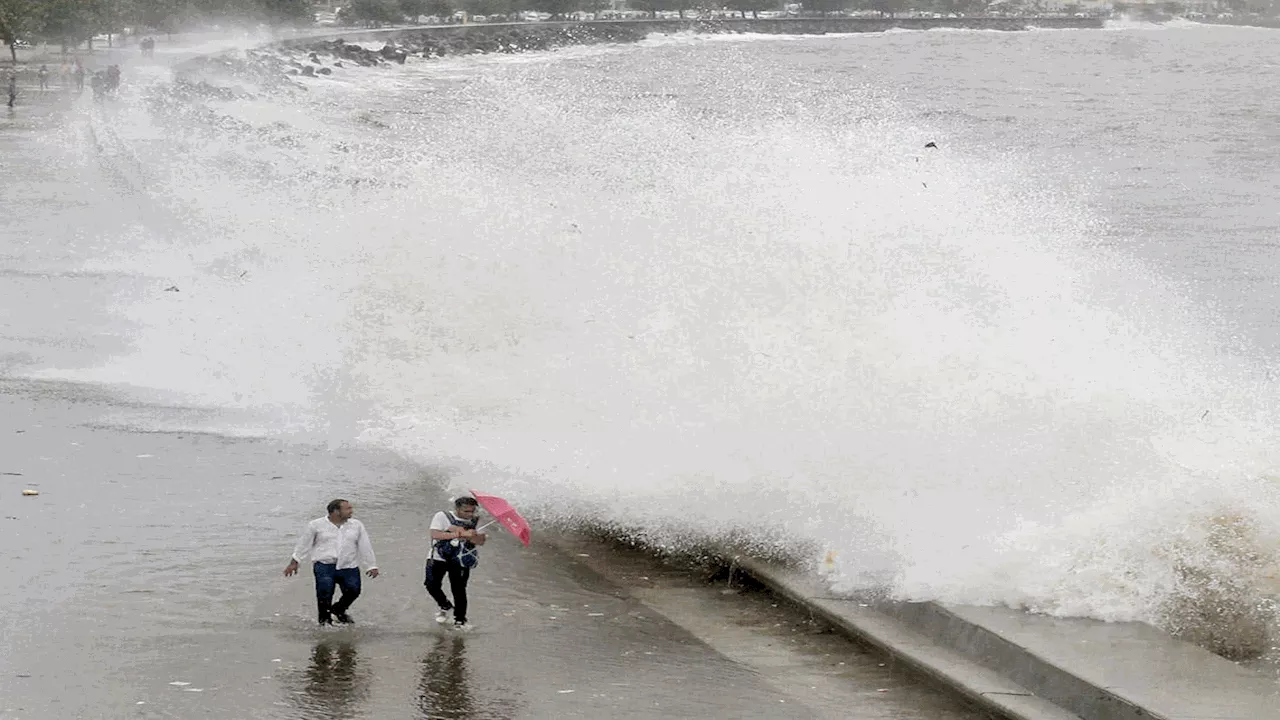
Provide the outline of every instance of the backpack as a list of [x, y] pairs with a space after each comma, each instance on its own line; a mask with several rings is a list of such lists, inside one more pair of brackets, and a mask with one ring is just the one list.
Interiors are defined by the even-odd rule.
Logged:
[[[434, 542], [436, 552], [444, 561], [455, 563], [465, 569], [472, 569], [478, 565], [478, 546], [468, 541], [460, 539], [451, 540], [439, 540]], [[476, 527], [477, 519], [465, 520], [458, 518], [450, 512], [446, 511], [450, 524], [472, 529]]]

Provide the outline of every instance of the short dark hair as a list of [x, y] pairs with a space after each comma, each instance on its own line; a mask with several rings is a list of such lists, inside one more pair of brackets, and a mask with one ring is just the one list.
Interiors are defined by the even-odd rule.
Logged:
[[474, 507], [479, 504], [475, 498], [467, 496], [463, 496], [455, 499], [455, 508], [460, 509], [465, 506], [470, 506]]
[[328, 514], [332, 514], [340, 509], [343, 503], [347, 503], [348, 501], [344, 499], [334, 499], [328, 503], [327, 508]]

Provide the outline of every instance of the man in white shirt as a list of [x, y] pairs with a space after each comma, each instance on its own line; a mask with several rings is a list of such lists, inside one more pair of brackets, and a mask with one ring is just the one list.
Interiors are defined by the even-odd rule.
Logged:
[[[361, 593], [360, 565], [362, 560], [368, 567], [368, 576], [375, 579], [379, 573], [369, 536], [361, 521], [351, 518], [353, 511], [351, 504], [343, 499], [335, 499], [327, 505], [328, 516], [310, 521], [298, 540], [290, 564], [283, 570], [286, 578], [296, 573], [300, 563], [309, 556], [312, 560], [320, 625], [330, 625], [335, 618], [339, 623], [349, 624], [353, 622], [346, 612]], [[332, 601], [336, 586], [342, 588], [342, 595], [335, 605]]]

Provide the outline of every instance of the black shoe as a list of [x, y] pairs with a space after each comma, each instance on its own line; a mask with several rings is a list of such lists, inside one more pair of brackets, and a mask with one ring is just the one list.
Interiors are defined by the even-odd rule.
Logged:
[[334, 611], [333, 615], [337, 622], [343, 624], [354, 624], [353, 620], [346, 612]]
[[318, 622], [319, 626], [332, 626], [332, 618], [326, 615], [324, 615], [319, 617]]

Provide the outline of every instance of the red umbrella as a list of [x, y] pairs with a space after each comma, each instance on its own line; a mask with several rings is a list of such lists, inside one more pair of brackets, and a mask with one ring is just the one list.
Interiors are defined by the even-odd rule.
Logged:
[[502, 524], [526, 546], [530, 544], [530, 527], [527, 521], [503, 498], [478, 492], [471, 490], [472, 494], [480, 505], [487, 512], [495, 519], [491, 522], [485, 524], [481, 529], [495, 522]]

